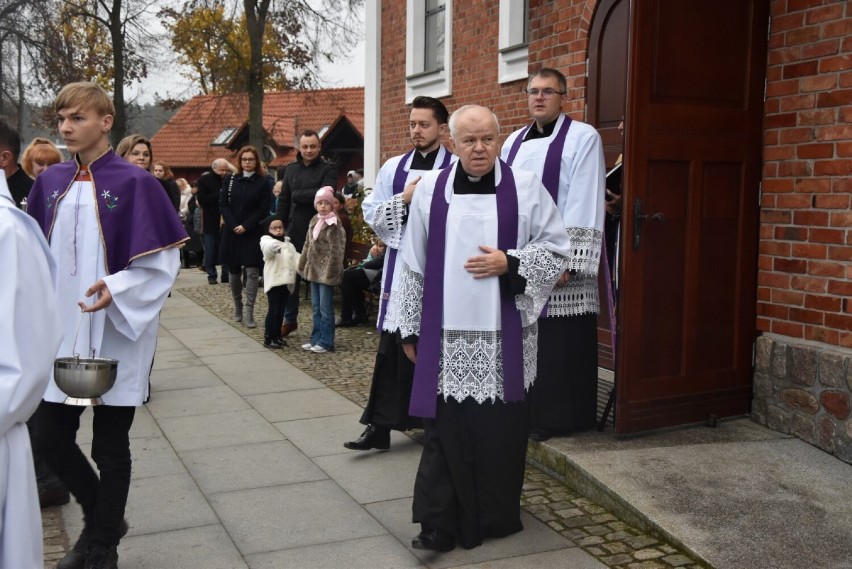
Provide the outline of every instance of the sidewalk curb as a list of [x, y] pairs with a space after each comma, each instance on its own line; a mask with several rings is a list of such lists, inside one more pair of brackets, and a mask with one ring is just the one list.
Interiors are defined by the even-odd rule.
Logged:
[[578, 494], [593, 501], [625, 522], [676, 547], [699, 562], [708, 566], [713, 567], [705, 558], [681, 540], [660, 526], [616, 492], [596, 478], [566, 455], [544, 442], [529, 441], [527, 455], [527, 463], [549, 474]]

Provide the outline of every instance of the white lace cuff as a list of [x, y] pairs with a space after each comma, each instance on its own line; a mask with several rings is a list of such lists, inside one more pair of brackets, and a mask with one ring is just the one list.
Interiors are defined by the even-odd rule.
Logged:
[[595, 314], [599, 312], [598, 276], [595, 276], [578, 273], [571, 277], [565, 287], [554, 288], [549, 298], [547, 317], [559, 316], [576, 316], [591, 313]]
[[367, 221], [378, 237], [382, 239], [389, 247], [396, 249], [400, 248], [405, 227], [404, 223], [406, 210], [402, 195], [401, 194], [395, 194], [392, 198], [382, 202], [380, 206], [375, 208]]
[[388, 307], [388, 312], [386, 319], [391, 315], [398, 326], [402, 338], [420, 334], [423, 298], [424, 276], [410, 269], [403, 261], [400, 274], [396, 276], [400, 279], [397, 293]]
[[515, 297], [517, 307], [521, 314], [523, 326], [528, 326], [536, 322], [556, 282], [565, 270], [566, 261], [564, 257], [539, 245], [533, 244], [520, 249], [510, 249], [507, 254], [520, 259], [518, 274], [526, 279], [526, 286], [523, 294]]
[[570, 227], [567, 231], [571, 246], [571, 254], [569, 258], [568, 270], [595, 276], [597, 275], [600, 261], [603, 233], [597, 229], [591, 228]]

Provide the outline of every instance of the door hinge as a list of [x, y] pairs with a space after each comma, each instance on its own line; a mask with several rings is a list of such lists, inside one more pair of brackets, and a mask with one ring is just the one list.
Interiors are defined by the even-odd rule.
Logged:
[[760, 209], [762, 206], [762, 181], [759, 182], [758, 195], [758, 208]]

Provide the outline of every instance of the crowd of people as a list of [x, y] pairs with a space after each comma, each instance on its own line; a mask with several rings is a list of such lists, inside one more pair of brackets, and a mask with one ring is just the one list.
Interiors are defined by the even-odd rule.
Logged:
[[[107, 94], [91, 82], [66, 85], [55, 101], [60, 133], [73, 157], [68, 161], [49, 140], [37, 138], [20, 154], [20, 139], [6, 121], [0, 121], [0, 164], [6, 175], [0, 190], [0, 215], [17, 223], [16, 240], [4, 239], [4, 251], [28, 246], [38, 253], [12, 267], [14, 275], [42, 280], [51, 302], [41, 302], [48, 333], [41, 352], [11, 351], [21, 362], [1, 369], [26, 370], [8, 384], [28, 385], [30, 397], [1, 412], [2, 433], [24, 456], [32, 445], [32, 469], [0, 463], [8, 473], [0, 504], [15, 492], [38, 494], [42, 506], [67, 503], [72, 494], [83, 508], [84, 530], [58, 568], [116, 568], [118, 543], [128, 528], [123, 516], [130, 482], [129, 432], [136, 408], [147, 399], [159, 314], [180, 267], [198, 263], [212, 285], [228, 283], [233, 302], [233, 320], [255, 329], [258, 290], [262, 287], [269, 302], [263, 325], [265, 348], [283, 349], [297, 325], [301, 281], [311, 284], [312, 331], [301, 348], [320, 355], [335, 350], [335, 328], [367, 324], [365, 295], [378, 300], [376, 323], [380, 335], [361, 435], [343, 446], [358, 451], [390, 449], [390, 432], [422, 427], [424, 448], [414, 484], [413, 521], [422, 527], [411, 543], [413, 548], [444, 552], [460, 545], [466, 548], [522, 530], [519, 504], [527, 444], [593, 427], [597, 393], [597, 275], [604, 232], [604, 156], [596, 129], [562, 113], [567, 85], [560, 71], [544, 68], [533, 75], [527, 84], [529, 124], [501, 141], [499, 118], [487, 108], [466, 104], [451, 114], [438, 98], [415, 97], [409, 111], [410, 150], [383, 163], [371, 191], [364, 192], [363, 171], [350, 171], [338, 192], [336, 166], [323, 158], [319, 134], [308, 129], [299, 135], [297, 161], [279, 169], [273, 179], [256, 147], [243, 146], [230, 161], [220, 157], [194, 182], [176, 177], [167, 163], [155, 161], [151, 141], [137, 134], [124, 138], [113, 151], [108, 142], [114, 109]], [[81, 324], [95, 354], [121, 361], [116, 384], [94, 410], [92, 453], [97, 472], [88, 463], [75, 440], [83, 407], [68, 405], [43, 363], [71, 353]], [[375, 238], [367, 257], [350, 265], [352, 230], [349, 217], [360, 206]], [[40, 556], [40, 544], [10, 540], [9, 524], [2, 524], [0, 562]], [[335, 318], [334, 291], [341, 295], [341, 313]], [[23, 421], [29, 425], [29, 443], [20, 436]]]

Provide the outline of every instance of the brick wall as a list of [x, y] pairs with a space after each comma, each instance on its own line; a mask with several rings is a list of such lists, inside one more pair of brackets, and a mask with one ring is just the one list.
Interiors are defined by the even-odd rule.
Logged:
[[[454, 28], [453, 65], [454, 70], [452, 96], [442, 99], [450, 112], [465, 104], [475, 103], [491, 108], [499, 117], [503, 138], [527, 122], [528, 115], [525, 79], [499, 85], [497, 71], [499, 0], [456, 0], [453, 5]], [[540, 0], [530, 0], [530, 53], [531, 71], [543, 67], [555, 67], [567, 75], [569, 90], [569, 103], [564, 109], [577, 119], [585, 120], [586, 53], [589, 23], [597, 0], [564, 0], [560, 2]], [[381, 162], [410, 149], [407, 126], [409, 112], [404, 102], [405, 62], [406, 4], [404, 0], [385, 0], [382, 10], [382, 47], [383, 61], [382, 74]]]
[[852, 164], [852, 4], [845, 0], [773, 0], [767, 75], [764, 162], [758, 289], [758, 329], [796, 339], [811, 340], [852, 349], [852, 213], [850, 207]]

